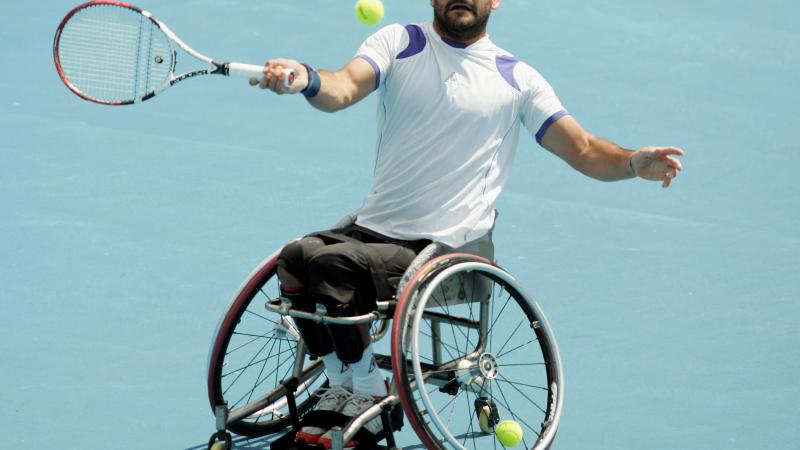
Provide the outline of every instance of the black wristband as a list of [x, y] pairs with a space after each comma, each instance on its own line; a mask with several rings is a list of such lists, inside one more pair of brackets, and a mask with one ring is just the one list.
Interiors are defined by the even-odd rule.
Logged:
[[300, 91], [305, 97], [310, 98], [316, 96], [319, 92], [321, 85], [321, 80], [318, 73], [308, 65], [304, 64], [302, 65], [307, 69], [308, 75], [308, 84], [304, 89]]

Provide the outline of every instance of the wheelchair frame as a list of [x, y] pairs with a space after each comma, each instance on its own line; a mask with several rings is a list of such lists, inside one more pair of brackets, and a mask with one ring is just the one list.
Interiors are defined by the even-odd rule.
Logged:
[[[538, 450], [548, 449], [555, 438], [563, 406], [563, 370], [554, 334], [540, 306], [522, 291], [515, 279], [488, 259], [470, 253], [457, 253], [442, 244], [434, 243], [425, 248], [412, 263], [401, 280], [395, 300], [378, 302], [375, 311], [359, 316], [343, 318], [330, 317], [322, 304], [312, 313], [293, 310], [288, 299], [264, 294], [263, 310], [281, 319], [271, 321], [276, 334], [295, 339], [294, 360], [285, 377], [270, 390], [253, 399], [255, 388], [264, 382], [259, 374], [244, 406], [228, 405], [220, 380], [232, 374], [239, 378], [240, 372], [223, 372], [230, 342], [246, 310], [266, 284], [275, 278], [275, 264], [280, 250], [276, 251], [253, 270], [237, 292], [217, 326], [209, 355], [208, 374], [209, 401], [217, 419], [217, 432], [210, 437], [208, 449], [232, 449], [231, 431], [237, 434], [253, 436], [282, 432], [291, 427], [296, 431], [301, 417], [317, 403], [314, 396], [324, 375], [320, 359], [306, 363], [305, 347], [298, 334], [292, 330], [293, 318], [302, 318], [321, 323], [342, 324], [372, 323], [378, 326], [373, 331], [373, 341], [381, 340], [391, 329], [391, 356], [375, 354], [378, 367], [393, 373], [392, 390], [386, 398], [349, 422], [346, 426], [333, 429], [333, 449], [340, 449], [368, 422], [378, 417], [383, 421], [388, 448], [394, 448], [393, 427], [400, 406], [423, 444], [428, 448], [465, 448], [466, 438], [478, 435], [490, 435], [499, 420], [498, 411], [505, 407], [514, 419], [522, 421], [509, 406], [511, 402], [503, 392], [503, 400], [491, 392], [493, 384], [499, 385], [502, 347], [497, 355], [488, 351], [489, 335], [499, 316], [489, 323], [493, 297], [481, 298], [485, 292], [475, 286], [477, 280], [490, 280], [493, 290], [499, 285], [508, 295], [502, 314], [512, 298], [524, 317], [517, 329], [527, 321], [534, 334], [543, 361], [526, 365], [539, 367], [546, 375], [546, 385], [538, 386], [520, 383], [511, 386], [541, 411], [540, 431], [526, 424], [537, 436], [532, 446], [525, 441], [526, 447]], [[465, 392], [468, 405], [472, 393], [480, 433], [470, 424], [461, 443], [449, 429], [430, 397], [437, 392], [456, 397]], [[469, 338], [462, 357], [453, 357], [454, 344], [443, 344], [442, 325], [461, 330], [466, 337], [475, 329], [477, 340], [472, 350]], [[462, 298], [460, 303], [446, 300], [447, 284], [454, 280], [464, 290], [464, 280], [473, 280], [471, 293], [480, 298]], [[469, 305], [471, 316], [474, 303], [480, 303], [479, 318], [450, 314], [451, 305]], [[546, 400], [532, 401], [521, 388], [546, 390]], [[273, 421], [259, 424], [259, 418], [271, 413]], [[430, 335], [420, 327], [424, 320], [430, 321]], [[433, 386], [435, 390], [417, 389], [420, 383]], [[422, 356], [425, 345], [429, 343], [430, 355]], [[302, 403], [296, 403], [300, 395], [309, 395]], [[454, 342], [462, 338], [452, 331]], [[247, 423], [255, 416], [254, 424]]]

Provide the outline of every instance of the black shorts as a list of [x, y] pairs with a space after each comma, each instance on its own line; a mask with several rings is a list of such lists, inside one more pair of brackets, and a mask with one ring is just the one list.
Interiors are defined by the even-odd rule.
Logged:
[[376, 298], [394, 295], [398, 282], [414, 258], [431, 241], [425, 240], [406, 241], [388, 237], [358, 225], [352, 225], [345, 228], [311, 234], [284, 247], [278, 261], [279, 277], [286, 294], [301, 294], [293, 296], [297, 307], [313, 308], [314, 303], [321, 303], [330, 308], [341, 310], [341, 316], [361, 314], [374, 310]]

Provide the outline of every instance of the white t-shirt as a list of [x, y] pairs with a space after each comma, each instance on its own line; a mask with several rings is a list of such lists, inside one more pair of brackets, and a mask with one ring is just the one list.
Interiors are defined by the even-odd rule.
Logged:
[[429, 239], [457, 247], [484, 236], [493, 227], [496, 201], [509, 176], [522, 124], [540, 141], [548, 126], [566, 113], [552, 88], [537, 71], [492, 43], [488, 36], [467, 47], [441, 38], [429, 23], [403, 26], [396, 23], [381, 29], [366, 40], [356, 54], [371, 64], [376, 71], [376, 89], [380, 89], [377, 116], [378, 131], [373, 186], [358, 214], [357, 224], [394, 238], [410, 240]]

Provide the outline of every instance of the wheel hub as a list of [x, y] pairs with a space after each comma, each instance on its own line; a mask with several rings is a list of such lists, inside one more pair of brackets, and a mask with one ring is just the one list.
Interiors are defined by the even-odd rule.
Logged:
[[483, 353], [480, 357], [478, 361], [478, 366], [482, 375], [485, 379], [494, 380], [499, 374], [499, 365], [497, 360], [492, 354], [488, 353]]
[[464, 389], [476, 392], [483, 392], [487, 387], [487, 383], [495, 379], [499, 376], [499, 364], [496, 358], [491, 353], [484, 353], [476, 360], [471, 360], [465, 359], [460, 361], [455, 372], [458, 384]]

